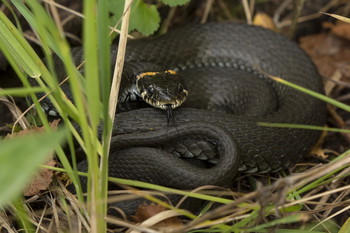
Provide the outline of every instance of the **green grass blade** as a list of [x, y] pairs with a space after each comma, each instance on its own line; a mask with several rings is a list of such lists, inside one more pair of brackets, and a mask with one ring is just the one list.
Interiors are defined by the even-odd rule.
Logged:
[[97, 7], [97, 1], [85, 1], [84, 8], [84, 13], [85, 17], [84, 24], [84, 38], [83, 42], [84, 52], [84, 57], [86, 61], [84, 68], [86, 83], [86, 93], [89, 110], [90, 123], [92, 127], [96, 129], [99, 122], [101, 110], [100, 99], [99, 77], [98, 58], [98, 52], [97, 48], [98, 43], [97, 32], [97, 25], [95, 12]]
[[17, 198], [17, 199], [13, 201], [12, 206], [16, 215], [17, 221], [18, 223], [22, 228], [24, 232], [29, 233], [30, 231], [30, 233], [34, 232], [35, 228], [31, 222], [30, 223], [30, 218], [26, 210], [27, 210], [26, 206], [22, 198]]
[[[97, 0], [91, 0], [89, 1], [84, 1], [83, 8], [83, 12], [85, 17], [83, 25], [83, 45], [85, 62], [84, 67], [85, 87], [87, 102], [89, 107], [88, 110], [89, 124], [91, 128], [92, 137], [96, 137], [98, 134], [98, 127], [101, 115], [99, 69], [98, 62], [98, 49], [97, 20], [96, 10], [97, 8]], [[107, 213], [106, 210], [107, 196], [102, 197], [101, 183], [102, 179], [99, 167], [99, 161], [97, 152], [95, 148], [97, 147], [97, 142], [96, 138], [90, 138], [91, 143], [87, 143], [88, 171], [88, 203], [92, 206], [91, 210], [92, 222], [92, 231], [99, 232], [106, 232], [106, 224], [104, 220]]]
[[[98, 46], [98, 54], [99, 80], [99, 91], [100, 89], [99, 97], [101, 102], [102, 112], [100, 115], [104, 126], [102, 134], [102, 141], [106, 141], [109, 135], [108, 130], [113, 129], [110, 125], [111, 120], [108, 113], [109, 109], [109, 97], [111, 82], [111, 71], [110, 48], [110, 40], [108, 22], [109, 24], [109, 0], [101, 0], [97, 2], [98, 6], [97, 24]], [[100, 186], [100, 191], [101, 199], [107, 200], [108, 196], [108, 159], [109, 151], [107, 147], [103, 143], [102, 154], [102, 158], [100, 162], [100, 173], [101, 177]], [[107, 213], [107, 204], [103, 206], [103, 213]]]
[[14, 57], [21, 69], [31, 77], [38, 77], [42, 74], [36, 63], [35, 59], [24, 47], [24, 46], [28, 47], [29, 46], [27, 42], [23, 40], [23, 38], [14, 26], [5, 15], [1, 10], [0, 13], [0, 50], [8, 50], [10, 54]]
[[61, 49], [60, 48], [64, 42], [64, 40], [57, 28], [55, 24], [43, 6], [36, 0], [28, 0], [24, 5], [23, 1], [17, 0], [12, 0], [12, 2], [17, 9], [27, 21], [31, 26], [38, 36], [41, 41], [41, 45], [44, 50], [44, 54], [49, 54], [48, 47], [49, 47], [60, 57], [62, 57]]
[[232, 200], [227, 199], [203, 194], [190, 192], [166, 187], [158, 185], [148, 183], [139, 181], [116, 178], [110, 177], [109, 180], [117, 183], [124, 184], [141, 188], [156, 190], [164, 192], [172, 193], [187, 196], [196, 198], [204, 200], [211, 201], [219, 203], [227, 204], [232, 202]]
[[306, 214], [295, 214], [297, 215], [292, 215], [282, 218], [272, 221], [262, 224], [252, 228], [244, 230], [247, 232], [259, 232], [263, 230], [267, 230], [271, 227], [277, 226], [283, 224], [288, 224], [297, 222], [304, 221], [308, 218]]
[[339, 233], [346, 233], [350, 232], [350, 216], [342, 226], [339, 231]]
[[286, 128], [304, 129], [315, 130], [332, 132], [345, 133], [350, 133], [350, 130], [347, 129], [331, 128], [326, 127], [309, 125], [297, 124], [278, 123], [260, 122], [258, 122], [258, 125], [261, 126], [271, 127]]
[[4, 96], [8, 95], [20, 97], [21, 96], [29, 96], [27, 95], [36, 93], [40, 92], [43, 92], [43, 88], [39, 87], [30, 87], [28, 88], [14, 88], [0, 89], [0, 96]]
[[[182, 195], [200, 199], [219, 203], [226, 204], [230, 203], [233, 201], [232, 200], [220, 197], [217, 197], [209, 195], [180, 190], [167, 187], [159, 185], [147, 183], [146, 182], [131, 180], [119, 178], [109, 177], [109, 181], [121, 184], [123, 184], [140, 188], [150, 189], [169, 193]], [[64, 172], [67, 170], [60, 168], [43, 165], [41, 166], [43, 167], [57, 171]], [[79, 175], [83, 176], [87, 176], [87, 174], [83, 172], [79, 172]]]
[[[305, 230], [287, 229], [279, 229], [274, 232], [279, 233], [326, 233], [323, 231], [317, 231]], [[270, 232], [267, 230], [265, 231], [263, 232]]]
[[252, 222], [254, 222], [259, 214], [260, 209], [254, 209], [249, 215], [249, 216], [241, 220], [236, 223], [231, 227], [230, 226], [230, 230], [235, 231], [240, 231], [240, 229], [244, 228]]
[[36, 170], [38, 166], [54, 149], [56, 147], [62, 142], [66, 131], [60, 130], [55, 132], [49, 132], [42, 134], [32, 134], [12, 139], [4, 140], [0, 142], [1, 153], [0, 154], [0, 182], [1, 186], [0, 193], [0, 207], [4, 205], [5, 203], [10, 201], [19, 194]]
[[296, 84], [292, 83], [281, 78], [269, 75], [268, 75], [270, 78], [278, 82], [291, 87], [302, 92], [317, 98], [323, 101], [333, 105], [346, 111], [350, 112], [350, 106], [335, 100], [317, 92], [316, 92], [300, 86]]

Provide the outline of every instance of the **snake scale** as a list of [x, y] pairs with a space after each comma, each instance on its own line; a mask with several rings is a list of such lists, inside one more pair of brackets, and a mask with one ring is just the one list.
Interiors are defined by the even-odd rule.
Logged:
[[[129, 41], [126, 50], [126, 65], [136, 66], [140, 62], [175, 70], [184, 77], [189, 93], [187, 100], [183, 105], [173, 111], [175, 126], [167, 125], [167, 117], [164, 111], [154, 108], [142, 108], [116, 114], [114, 125], [109, 167], [111, 176], [123, 178], [135, 179], [172, 187], [186, 189], [208, 184], [230, 186], [237, 171], [254, 172], [272, 172], [292, 166], [310, 151], [320, 135], [319, 131], [285, 128], [259, 127], [257, 122], [272, 122], [315, 125], [322, 126], [325, 122], [325, 104], [314, 98], [272, 80], [264, 75], [260, 70], [323, 94], [322, 81], [315, 67], [307, 55], [293, 42], [274, 32], [259, 27], [230, 22], [226, 23], [212, 23], [181, 28], [160, 36]], [[112, 64], [115, 59], [116, 49], [112, 53]], [[79, 167], [86, 167], [85, 161]]]

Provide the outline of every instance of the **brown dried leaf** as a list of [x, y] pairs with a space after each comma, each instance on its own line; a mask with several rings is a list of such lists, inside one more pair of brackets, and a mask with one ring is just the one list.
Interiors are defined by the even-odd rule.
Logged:
[[272, 19], [272, 18], [268, 15], [264, 13], [260, 12], [255, 15], [253, 20], [253, 24], [259, 26], [275, 31], [277, 31], [277, 29]]
[[327, 22], [326, 22], [322, 25], [326, 28], [329, 28], [333, 34], [344, 39], [350, 40], [350, 25], [349, 23], [345, 23], [340, 21], [338, 21], [334, 24]]
[[[160, 205], [152, 203], [150, 204], [146, 204], [146, 203], [139, 206], [136, 211], [135, 216], [132, 216], [132, 219], [136, 222], [141, 223], [153, 216], [166, 210], [168, 210], [166, 208]], [[156, 227], [170, 227], [181, 226], [183, 225], [180, 219], [176, 217], [171, 217], [160, 222], [153, 226]]]
[[350, 77], [350, 74], [347, 69], [341, 68], [347, 66], [347, 64], [350, 59], [350, 41], [346, 41], [339, 38], [335, 36], [331, 33], [323, 33], [321, 34], [311, 35], [300, 38], [300, 45], [312, 59], [318, 68], [319, 71], [322, 76], [330, 78], [337, 70], [341, 71], [343, 77]]
[[[37, 127], [35, 126], [30, 129], [26, 129], [18, 132], [16, 132], [12, 134], [8, 134], [5, 138], [12, 138], [29, 134], [34, 133], [41, 133], [46, 131], [45, 127]], [[51, 129], [56, 130], [60, 121], [60, 118], [49, 123]]]
[[[54, 173], [54, 171], [49, 169], [43, 168], [39, 170], [41, 171], [31, 180], [31, 181], [26, 187], [23, 193], [24, 196], [32, 196], [37, 195], [40, 191], [45, 190], [47, 190], [52, 181], [52, 177]], [[56, 164], [56, 162], [51, 158], [50, 160], [45, 163], [45, 165], [50, 166], [55, 166]]]
[[[31, 181], [26, 187], [23, 193], [26, 196], [32, 196], [37, 194], [42, 190], [47, 190], [49, 186], [52, 181], [52, 177], [54, 173], [52, 170], [43, 168], [40, 171]], [[46, 131], [47, 130], [43, 127], [33, 127], [32, 129], [28, 129], [20, 131], [16, 133], [10, 134], [7, 135], [6, 138], [11, 138], [18, 137], [29, 134], [34, 133], [41, 133]], [[50, 127], [54, 130], [56, 130], [60, 121], [59, 119], [57, 120], [52, 121], [54, 122], [50, 122]], [[57, 164], [56, 163], [53, 159], [53, 155], [51, 155], [49, 160], [44, 164], [50, 166], [54, 166]]]

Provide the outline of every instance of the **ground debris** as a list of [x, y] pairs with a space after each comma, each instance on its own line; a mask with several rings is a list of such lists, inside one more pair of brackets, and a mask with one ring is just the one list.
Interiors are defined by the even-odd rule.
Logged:
[[[132, 219], [136, 222], [141, 223], [149, 219], [154, 216], [159, 215], [161, 219], [161, 213], [162, 213], [167, 210], [166, 208], [158, 204], [150, 203], [152, 204], [144, 204], [140, 205], [136, 211], [135, 216], [132, 216]], [[182, 222], [179, 218], [175, 217], [171, 217], [160, 221], [153, 225], [153, 228], [161, 229], [166, 230], [163, 228], [173, 228], [183, 226]]]
[[[33, 178], [30, 182], [26, 187], [23, 193], [24, 196], [33, 196], [38, 194], [43, 190], [47, 190], [52, 181], [52, 178], [54, 174], [53, 170], [48, 169], [44, 168], [41, 168], [39, 173], [35, 176]], [[47, 130], [43, 127], [33, 127], [32, 129], [28, 129], [20, 131], [16, 133], [10, 134], [7, 135], [6, 138], [11, 138], [23, 136], [28, 134], [39, 133], [45, 132]], [[50, 155], [48, 159], [44, 164], [45, 165], [50, 166], [54, 166], [57, 164], [56, 163], [53, 158], [53, 155]], [[51, 121], [50, 126], [53, 130], [57, 129], [58, 123], [59, 125], [59, 120], [56, 120], [52, 122]]]
[[349, 78], [350, 76], [350, 65], [348, 61], [350, 60], [350, 25], [345, 25], [341, 22], [335, 24], [325, 23], [323, 27], [330, 29], [330, 31], [318, 34], [312, 35], [307, 36], [300, 38], [300, 46], [305, 50], [315, 63], [319, 70], [322, 76], [330, 78], [338, 69], [344, 77]]

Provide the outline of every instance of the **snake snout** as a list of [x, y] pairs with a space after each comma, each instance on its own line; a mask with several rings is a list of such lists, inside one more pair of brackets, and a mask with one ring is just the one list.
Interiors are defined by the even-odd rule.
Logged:
[[181, 76], [174, 71], [166, 71], [162, 72], [148, 72], [139, 74], [137, 80], [137, 88], [143, 100], [147, 103], [154, 107], [166, 110], [170, 107], [174, 109], [180, 106], [186, 99], [188, 95], [188, 91], [185, 85]]

